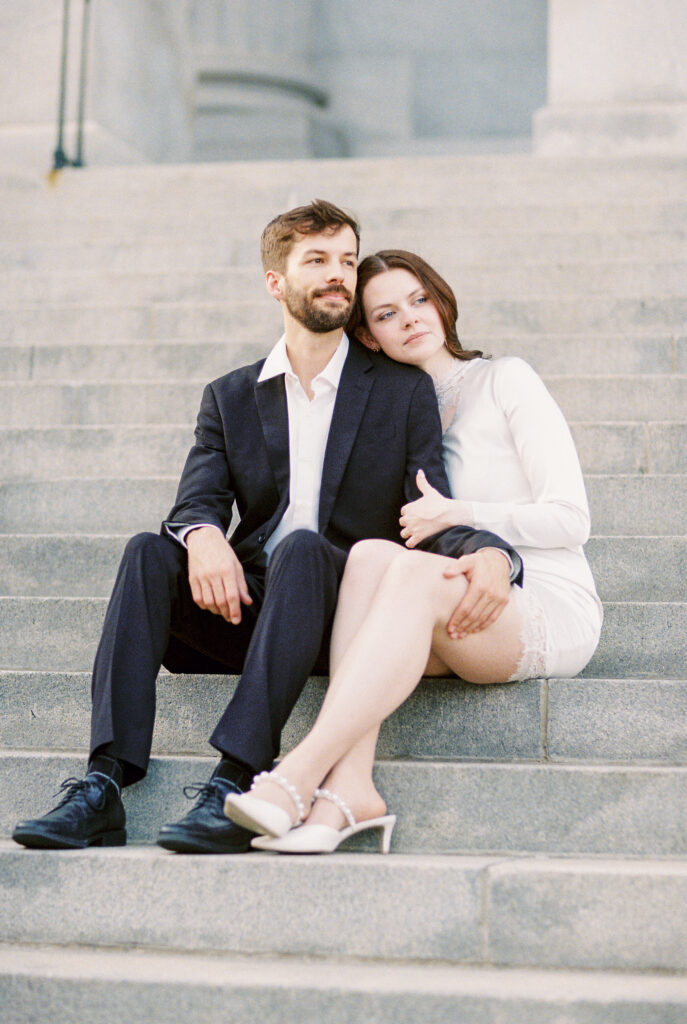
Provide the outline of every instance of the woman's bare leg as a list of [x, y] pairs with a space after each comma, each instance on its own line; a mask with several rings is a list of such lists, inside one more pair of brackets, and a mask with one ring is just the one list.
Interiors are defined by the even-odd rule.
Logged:
[[[371, 732], [375, 736], [381, 722], [408, 697], [428, 667], [435, 675], [450, 669], [469, 681], [484, 682], [509, 679], [521, 655], [519, 616], [511, 601], [497, 621], [482, 632], [452, 642], [446, 632], [446, 623], [468, 587], [464, 577], [445, 579], [442, 571], [453, 561], [445, 557], [398, 548], [399, 555], [390, 561], [366, 615], [360, 624], [353, 642], [337, 652], [338, 665], [314, 727], [301, 743], [283, 759], [282, 770], [307, 800], [318, 784], [329, 775], [335, 765]], [[266, 783], [260, 795], [286, 806], [289, 798], [273, 784]], [[365, 771], [369, 772], [374, 746], [363, 744], [358, 753], [366, 756]], [[336, 774], [354, 777], [345, 761]], [[354, 550], [350, 558], [365, 557]]]
[[[354, 557], [349, 559], [341, 584], [333, 628], [330, 655], [331, 688], [340, 685], [338, 669], [345, 652], [354, 641], [369, 612], [384, 574], [393, 560], [404, 552], [398, 545], [384, 540], [361, 541], [356, 547]], [[386, 811], [386, 804], [374, 785], [372, 774], [379, 729], [377, 724], [351, 748], [333, 768], [321, 785], [344, 797], [357, 821], [382, 816]], [[338, 829], [345, 824], [343, 814], [330, 800], [316, 800], [307, 820], [311, 824], [326, 824]]]

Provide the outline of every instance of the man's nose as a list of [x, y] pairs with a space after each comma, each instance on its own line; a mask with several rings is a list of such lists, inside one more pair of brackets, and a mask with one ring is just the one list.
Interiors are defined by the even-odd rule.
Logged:
[[327, 280], [332, 281], [343, 281], [344, 275], [344, 271], [342, 266], [336, 262], [332, 262], [327, 267]]

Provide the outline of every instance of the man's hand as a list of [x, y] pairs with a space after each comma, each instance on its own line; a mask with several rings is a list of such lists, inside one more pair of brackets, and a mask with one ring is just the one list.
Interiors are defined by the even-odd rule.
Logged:
[[445, 497], [428, 482], [422, 469], [416, 474], [416, 483], [421, 493], [422, 497], [403, 506], [399, 521], [402, 528], [400, 534], [408, 548], [413, 548], [424, 539], [448, 527], [458, 525], [473, 526], [468, 503]]
[[447, 631], [452, 639], [464, 639], [467, 635], [479, 632], [496, 621], [508, 602], [510, 590], [510, 567], [507, 559], [495, 548], [484, 548], [475, 553], [458, 558], [444, 571], [443, 576], [448, 579], [464, 574], [468, 582], [468, 589], [447, 624]]
[[188, 576], [194, 602], [201, 608], [221, 616], [227, 621], [237, 625], [241, 622], [241, 603], [248, 605], [253, 603], [248, 591], [241, 563], [221, 531], [213, 526], [197, 528], [187, 534], [186, 541], [188, 552]]

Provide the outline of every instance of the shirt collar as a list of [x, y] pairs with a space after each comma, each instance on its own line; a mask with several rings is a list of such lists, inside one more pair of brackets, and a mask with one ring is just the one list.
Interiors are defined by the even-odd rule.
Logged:
[[[268, 355], [258, 378], [259, 383], [281, 374], [297, 379], [291, 366], [287, 353], [285, 335], [282, 336]], [[349, 350], [349, 341], [345, 332], [336, 350], [323, 370], [312, 381], [324, 380], [336, 389], [339, 383], [344, 364]]]

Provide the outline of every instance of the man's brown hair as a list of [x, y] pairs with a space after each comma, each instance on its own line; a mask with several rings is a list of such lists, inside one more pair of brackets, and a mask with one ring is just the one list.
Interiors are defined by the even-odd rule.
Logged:
[[299, 207], [282, 214], [272, 220], [263, 231], [261, 239], [261, 258], [264, 271], [271, 270], [281, 274], [285, 273], [288, 256], [293, 244], [302, 237], [315, 234], [334, 234], [344, 226], [349, 226], [354, 232], [356, 239], [356, 254], [359, 250], [360, 232], [358, 223], [354, 217], [333, 204], [323, 200], [316, 199], [308, 205]]

